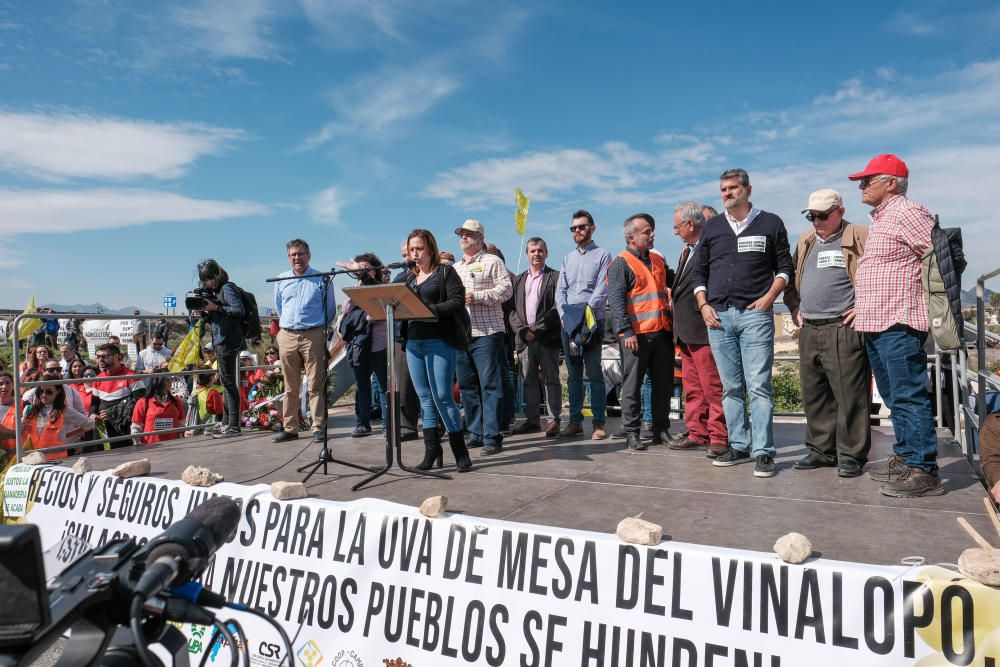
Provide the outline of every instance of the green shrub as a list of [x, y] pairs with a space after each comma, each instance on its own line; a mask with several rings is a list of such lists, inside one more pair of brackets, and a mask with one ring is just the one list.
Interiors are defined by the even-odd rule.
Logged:
[[802, 412], [803, 408], [800, 380], [797, 366], [782, 364], [777, 369], [772, 378], [774, 408], [775, 412]]

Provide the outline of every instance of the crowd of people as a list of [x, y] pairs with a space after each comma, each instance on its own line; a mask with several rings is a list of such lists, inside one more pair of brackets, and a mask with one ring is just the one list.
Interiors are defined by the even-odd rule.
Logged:
[[[782, 295], [798, 328], [807, 454], [793, 464], [796, 471], [832, 467], [845, 479], [868, 473], [888, 496], [911, 497], [942, 494], [930, 398], [924, 387], [928, 312], [920, 280], [922, 255], [931, 248], [935, 217], [907, 196], [909, 170], [900, 158], [887, 154], [874, 157], [863, 170], [847, 177], [859, 184], [862, 202], [870, 207], [870, 226], [846, 221], [843, 196], [828, 187], [809, 194], [802, 212], [808, 224], [792, 249], [783, 219], [753, 204], [749, 174], [738, 168], [720, 175], [721, 212], [693, 200], [675, 205], [672, 231], [685, 244], [674, 267], [655, 247], [656, 219], [647, 213], [633, 214], [622, 223], [623, 248], [616, 253], [595, 244], [596, 221], [585, 209], [570, 215], [573, 248], [555, 268], [549, 265], [547, 241], [537, 235], [526, 241], [527, 270], [514, 276], [477, 219], [455, 228], [459, 257], [441, 249], [430, 230], [413, 229], [400, 248], [410, 266], [392, 278], [377, 255], [365, 252], [342, 264], [363, 284], [407, 283], [435, 318], [397, 322], [395, 334], [402, 439], [416, 439], [421, 421], [425, 455], [418, 469], [443, 465], [443, 439], [447, 439], [459, 473], [473, 468], [469, 448], [481, 448], [482, 457], [502, 453], [505, 436], [541, 432], [548, 438], [584, 438], [588, 396], [591, 440], [619, 437], [637, 453], [652, 443], [675, 449], [702, 449], [716, 468], [753, 462], [753, 476], [768, 479], [776, 474], [773, 426], [774, 302]], [[93, 385], [48, 386], [34, 392], [25, 409], [25, 429], [37, 435], [36, 446], [75, 437], [102, 421], [108, 436], [184, 425], [196, 427], [218, 413], [217, 439], [239, 434], [248, 388], [266, 377], [240, 378], [240, 356], [245, 344], [241, 295], [214, 259], [198, 265], [202, 287], [216, 295], [203, 311], [211, 330], [213, 370], [197, 377], [184, 408], [166, 377], [142, 381], [140, 374], [162, 368], [171, 355], [159, 330], [151, 331], [131, 371], [116, 340], [98, 348], [96, 368], [77, 358], [72, 341], [62, 346], [57, 359], [45, 344], [38, 345], [20, 370], [23, 379], [96, 376]], [[299, 438], [304, 375], [313, 438], [321, 440], [327, 427], [324, 390], [328, 327], [338, 315], [330, 282], [311, 267], [309, 244], [296, 238], [286, 245], [290, 268], [275, 285], [276, 345], [266, 353], [267, 363], [279, 363], [284, 386], [278, 443]], [[339, 326], [357, 382], [355, 438], [372, 434], [372, 413], [387, 415], [387, 332], [385, 326], [348, 300]], [[892, 457], [869, 464], [871, 375], [891, 412], [895, 438]], [[604, 377], [609, 339], [619, 363], [622, 431], [607, 433], [607, 398], [616, 394]], [[684, 398], [683, 428], [670, 431], [670, 399], [675, 393], [675, 354]], [[0, 375], [0, 406], [10, 404], [10, 375]], [[564, 417], [559, 366], [566, 362], [568, 410]], [[522, 399], [526, 419], [515, 427], [516, 406]], [[8, 414], [0, 428], [11, 429]]]

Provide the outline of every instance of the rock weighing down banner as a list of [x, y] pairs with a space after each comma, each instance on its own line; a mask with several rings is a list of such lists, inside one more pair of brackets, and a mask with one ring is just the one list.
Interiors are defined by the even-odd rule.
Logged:
[[[429, 520], [410, 507], [370, 499], [341, 503], [312, 499], [289, 502], [274, 501], [266, 486], [215, 485], [209, 492], [177, 482], [150, 478], [119, 479], [102, 472], [79, 475], [59, 467], [34, 468], [28, 476], [16, 465], [4, 491], [24, 491], [26, 518], [40, 527], [47, 548], [69, 532], [96, 546], [129, 535], [143, 541], [163, 531], [212, 494], [227, 494], [242, 504], [242, 518], [235, 539], [219, 550], [202, 583], [225, 597], [256, 607], [280, 621], [294, 640], [295, 664], [305, 667], [417, 667], [470, 665], [634, 667], [888, 665], [997, 665], [1000, 658], [1000, 593], [939, 567], [909, 569], [820, 560], [802, 565], [787, 565], [770, 554], [665, 542], [656, 548], [622, 544], [615, 536], [459, 516]], [[279, 665], [285, 650], [275, 632], [255, 618], [239, 618], [246, 630], [253, 665]], [[229, 660], [229, 647], [210, 642], [211, 629], [187, 625], [190, 652], [197, 658], [208, 650], [210, 664]]]

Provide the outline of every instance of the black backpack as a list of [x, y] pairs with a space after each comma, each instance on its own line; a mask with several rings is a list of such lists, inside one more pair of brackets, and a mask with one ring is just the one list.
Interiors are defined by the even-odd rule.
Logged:
[[257, 303], [254, 294], [243, 289], [234, 283], [230, 281], [230, 283], [236, 290], [240, 297], [244, 313], [241, 323], [245, 340], [257, 341], [262, 338], [262, 327]]

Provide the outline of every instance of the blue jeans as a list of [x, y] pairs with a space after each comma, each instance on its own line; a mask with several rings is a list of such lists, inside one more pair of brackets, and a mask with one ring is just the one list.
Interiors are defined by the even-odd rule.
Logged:
[[461, 417], [453, 396], [453, 382], [456, 360], [456, 350], [441, 339], [412, 339], [406, 342], [406, 354], [410, 377], [419, 399], [424, 430], [437, 428], [439, 413], [449, 433], [462, 432]]
[[650, 371], [647, 371], [642, 382], [641, 394], [643, 409], [643, 414], [642, 419], [643, 423], [647, 423], [651, 424], [653, 420], [652, 409], [652, 384]]
[[927, 357], [923, 345], [928, 334], [898, 324], [881, 333], [865, 333], [865, 343], [876, 384], [890, 411], [896, 441], [893, 447], [894, 453], [903, 459], [907, 466], [933, 474], [937, 472], [937, 441], [930, 398], [924, 385], [927, 371]]
[[[723, 386], [722, 404], [728, 428], [730, 446], [742, 452], [752, 451], [754, 458], [765, 453], [774, 457], [772, 375], [774, 351], [774, 327], [772, 310], [764, 311], [730, 308], [717, 313], [722, 325], [720, 329], [708, 328], [709, 340]], [[745, 399], [749, 393], [750, 415], [747, 414]]]
[[486, 446], [500, 446], [499, 418], [502, 407], [503, 396], [500, 363], [500, 351], [504, 344], [504, 332], [499, 332], [491, 335], [473, 337], [468, 350], [458, 352], [457, 359], [458, 379], [469, 438], [473, 442], [481, 441]]
[[580, 356], [570, 355], [568, 334], [563, 330], [562, 335], [563, 350], [568, 372], [567, 386], [568, 390], [570, 421], [577, 424], [582, 424], [583, 420], [582, 412], [584, 399], [583, 374], [585, 368], [589, 385], [593, 424], [604, 424], [606, 420], [605, 412], [607, 392], [605, 388], [601, 363], [601, 354], [602, 346], [598, 343], [593, 350], [583, 350]]

